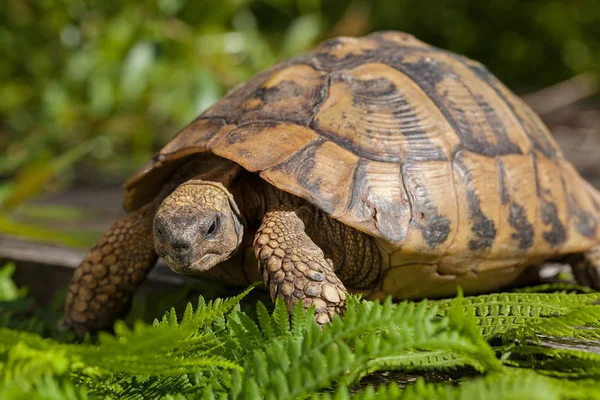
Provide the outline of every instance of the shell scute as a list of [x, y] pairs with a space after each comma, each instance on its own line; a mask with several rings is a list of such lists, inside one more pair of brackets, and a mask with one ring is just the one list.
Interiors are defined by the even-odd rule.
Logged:
[[523, 184], [523, 182], [535, 182], [535, 172], [530, 157], [521, 155], [508, 155], [498, 158], [498, 168], [500, 191], [500, 222], [498, 243], [502, 246], [498, 248], [499, 254], [503, 254], [507, 257], [517, 257], [533, 247], [535, 240], [535, 232], [542, 227], [537, 228], [538, 220], [537, 193], [535, 184]]
[[485, 101], [494, 97], [482, 94], [481, 84], [463, 70], [461, 60], [444, 52], [413, 52], [407, 55], [395, 56], [391, 55], [388, 64], [410, 77], [437, 106], [460, 139], [462, 147], [470, 151], [492, 157], [505, 154], [517, 154], [522, 152], [517, 140], [509, 138], [508, 132], [513, 130], [504, 126], [504, 121], [510, 121], [503, 109], [497, 106], [493, 107]]
[[599, 222], [598, 219], [599, 215], [596, 209], [587, 189], [573, 183], [580, 179], [578, 174], [574, 167], [569, 163], [561, 162], [561, 170], [568, 202], [569, 222], [571, 232], [570, 237], [572, 241], [577, 241], [584, 245], [590, 245], [587, 243], [596, 239], [600, 234]]
[[255, 93], [260, 90], [273, 75], [289, 66], [292, 60], [277, 64], [270, 68], [258, 74], [248, 81], [237, 86], [232, 89], [219, 101], [202, 113], [201, 117], [206, 118], [219, 118], [231, 123], [238, 123], [245, 114], [246, 110], [247, 102], [252, 99]]
[[535, 168], [536, 177], [535, 181], [542, 228], [540, 232], [543, 239], [535, 242], [540, 244], [537, 250], [541, 252], [554, 251], [558, 253], [560, 249], [568, 238], [568, 225], [565, 223], [569, 220], [568, 209], [568, 202], [562, 181], [562, 175], [559, 166], [554, 162], [543, 155], [533, 151], [533, 164]]
[[452, 173], [451, 164], [445, 161], [415, 162], [417, 161], [401, 163], [401, 174], [411, 205], [411, 219], [409, 224], [407, 237], [403, 247], [405, 252], [422, 254], [436, 257], [447, 252], [454, 241], [458, 219], [458, 215], [456, 207], [456, 194], [452, 179]]
[[252, 122], [240, 126], [219, 136], [211, 148], [212, 152], [222, 157], [233, 160], [249, 171], [258, 172], [271, 168], [297, 153], [298, 149], [302, 148], [319, 139], [319, 135], [313, 130], [296, 124], [272, 122]]
[[433, 47], [419, 40], [412, 35], [407, 33], [394, 31], [383, 31], [371, 34], [369, 37], [380, 41], [386, 43], [392, 43], [398, 46], [405, 47], [429, 49]]
[[408, 77], [384, 64], [375, 63], [363, 65], [354, 69], [332, 74], [328, 97], [316, 115], [312, 125], [322, 133], [352, 149], [362, 157], [375, 161], [396, 162], [406, 159], [426, 161], [447, 160], [449, 156], [449, 149], [458, 144], [458, 139], [435, 106]]
[[272, 121], [286, 121], [304, 125], [308, 125], [316, 109], [326, 94], [323, 88], [325, 84], [326, 74], [313, 68], [308, 65], [301, 64], [290, 66], [275, 72], [254, 91], [241, 106], [243, 113], [239, 122], [267, 120]]
[[470, 151], [463, 150], [457, 153], [453, 161], [454, 177], [454, 183], [459, 194], [458, 200], [462, 218], [457, 228], [459, 237], [463, 238], [464, 242], [459, 247], [466, 248], [482, 257], [492, 252], [492, 248], [496, 246], [498, 233], [500, 226], [500, 193], [497, 164], [496, 160]]
[[379, 162], [367, 160], [361, 160], [357, 166], [354, 177], [354, 183], [351, 187], [352, 193], [347, 209], [340, 217], [367, 232], [381, 232], [383, 237], [394, 243], [403, 243], [406, 237], [411, 215], [410, 203], [402, 179], [400, 168], [400, 164]]
[[293, 156], [281, 163], [261, 172], [260, 176], [280, 189], [296, 194], [308, 200], [334, 217], [339, 216], [346, 208], [350, 195], [348, 189], [351, 185], [355, 168], [359, 160], [357, 155], [330, 141], [318, 140], [296, 152]]
[[[516, 117], [519, 124], [526, 134], [530, 146], [548, 158], [552, 159], [561, 158], [562, 153], [558, 145], [553, 139], [551, 134], [548, 129], [537, 115], [532, 111], [528, 105], [515, 95], [507, 88], [481, 64], [471, 60], [467, 60], [463, 58], [464, 62], [479, 79], [493, 89], [500, 99], [504, 101], [509, 108], [512, 114]], [[520, 142], [522, 146], [526, 142]]]

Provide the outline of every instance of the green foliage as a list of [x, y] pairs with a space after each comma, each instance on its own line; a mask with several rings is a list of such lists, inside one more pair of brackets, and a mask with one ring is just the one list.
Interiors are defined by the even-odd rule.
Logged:
[[[314, 321], [312, 308], [307, 311], [299, 303], [289, 316], [284, 302], [278, 301], [271, 312], [260, 301], [247, 312], [241, 310], [239, 303], [250, 291], [253, 287], [230, 299], [199, 300], [196, 307], [188, 305], [179, 317], [173, 308], [151, 325], [137, 321], [131, 329], [119, 321], [115, 326], [115, 335], [102, 333], [79, 344], [43, 337], [38, 333], [0, 327], [0, 398], [78, 399], [93, 398], [143, 399], [148, 398], [315, 398], [347, 399], [351, 396], [367, 399], [409, 399], [413, 398], [458, 399], [482, 398], [497, 399], [567, 399], [600, 398], [600, 356], [596, 354], [600, 324], [600, 307], [594, 305], [599, 294], [552, 293], [511, 293], [433, 301], [393, 303], [388, 299], [381, 304], [349, 296], [347, 313], [342, 317], [336, 316], [330, 325], [320, 328]], [[392, 370], [418, 375], [430, 371], [460, 371], [466, 368], [479, 374], [459, 379], [459, 386], [420, 380], [403, 388], [393, 384], [377, 388], [356, 386], [365, 376]], [[0, 311], [9, 303], [18, 303], [23, 297], [13, 296], [13, 300], [0, 306]], [[502, 320], [509, 321], [504, 329], [499, 329]]]
[[[240, 369], [239, 365], [219, 355], [217, 350], [221, 345], [209, 330], [222, 324], [224, 314], [232, 310], [249, 290], [236, 297], [225, 301], [219, 299], [206, 303], [201, 299], [195, 312], [190, 305], [179, 323], [173, 311], [166, 314], [161, 322], [156, 321], [153, 326], [138, 322], [131, 330], [121, 322], [115, 324], [115, 336], [101, 332], [95, 343], [69, 344], [43, 338], [37, 334], [0, 328], [0, 359], [2, 382], [6, 383], [6, 393], [18, 392], [12, 383], [17, 382], [22, 391], [30, 391], [38, 387], [38, 380], [43, 383], [46, 375], [55, 377], [56, 390], [61, 389], [60, 382], [76, 384], [90, 393], [103, 396], [112, 395], [119, 397], [144, 398], [150, 394], [183, 393], [187, 387], [200, 387], [217, 382], [220, 374], [227, 378], [223, 370]], [[71, 386], [65, 386], [64, 390], [68, 390]]]
[[0, 269], [0, 302], [8, 302], [15, 301], [22, 298], [26, 296], [27, 292], [27, 288], [18, 288], [13, 281], [12, 277], [16, 268], [15, 263], [8, 263]]
[[[550, 293], [554, 292], [577, 293], [593, 293], [597, 291], [589, 287], [565, 282], [555, 282], [553, 283], [546, 283], [538, 285], [519, 288], [514, 290], [515, 292], [522, 293]], [[568, 280], [575, 280], [571, 275]]]
[[[593, 305], [600, 300], [600, 293], [579, 294], [562, 292], [552, 293], [536, 293], [520, 292], [518, 293], [503, 293], [478, 296], [466, 299], [464, 305], [466, 310], [472, 308], [483, 337], [488, 340], [498, 337], [509, 339], [535, 339], [537, 335], [573, 337], [592, 340], [598, 338], [598, 332], [595, 322], [600, 320], [600, 308]], [[442, 300], [433, 302], [439, 306], [439, 315], [447, 315], [452, 304], [451, 300]], [[562, 290], [568, 286], [561, 286]]]
[[[358, 393], [352, 393], [352, 399], [369, 400], [405, 400], [412, 399], [459, 400], [484, 399], [488, 400], [505, 399], [557, 400], [562, 399], [600, 399], [600, 387], [596, 381], [572, 381], [549, 378], [530, 371], [506, 368], [500, 373], [491, 374], [483, 378], [478, 378], [465, 382], [458, 386], [451, 386], [447, 384], [428, 384], [420, 380], [414, 385], [402, 390], [396, 385], [382, 386], [377, 389], [370, 387]], [[342, 400], [349, 399], [351, 395], [345, 386], [333, 394], [315, 395], [312, 399], [329, 399]]]
[[49, 373], [40, 377], [36, 377], [32, 379], [16, 379], [10, 382], [5, 382], [0, 389], [0, 398], [7, 399], [21, 399], [44, 400], [85, 400], [89, 398], [85, 387], [78, 387], [69, 380], [65, 378], [58, 378]]
[[[414, 353], [441, 349], [454, 352], [482, 371], [501, 370], [501, 365], [485, 342], [478, 336], [472, 337], [471, 333], [477, 330], [469, 316], [455, 315], [452, 320], [435, 318], [435, 309], [425, 304], [401, 303], [395, 307], [389, 299], [381, 305], [369, 302], [352, 300], [344, 318], [335, 318], [331, 324], [321, 329], [310, 319], [303, 318], [304, 312], [301, 307], [296, 307], [293, 314], [293, 322], [296, 335], [292, 335], [287, 320], [279, 317], [284, 315], [285, 307], [281, 302], [277, 304], [271, 320], [267, 321], [268, 317], [259, 319], [262, 332], [268, 332], [268, 342], [248, 355], [244, 364], [244, 375], [235, 379], [234, 393], [230, 393], [230, 398], [244, 398], [249, 391], [257, 391], [263, 398], [302, 398], [334, 384], [352, 384], [365, 374], [365, 363], [369, 366], [369, 372], [378, 371], [383, 365], [378, 358], [396, 355], [410, 362]], [[244, 340], [244, 334], [238, 340]]]

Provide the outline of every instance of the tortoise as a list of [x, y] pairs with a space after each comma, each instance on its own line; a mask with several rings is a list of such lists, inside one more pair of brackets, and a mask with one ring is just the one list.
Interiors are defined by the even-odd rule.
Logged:
[[499, 290], [524, 279], [533, 268], [548, 260], [568, 260], [579, 280], [598, 288], [600, 260], [600, 193], [587, 183], [564, 157], [545, 125], [533, 111], [480, 63], [425, 43], [406, 33], [379, 32], [360, 38], [341, 37], [326, 41], [308, 53], [277, 64], [232, 91], [178, 133], [176, 137], [124, 184], [126, 216], [117, 221], [91, 250], [73, 274], [66, 301], [66, 323], [81, 333], [106, 329], [127, 310], [131, 296], [160, 255], [175, 273], [202, 275], [239, 286], [262, 280], [273, 298], [282, 298], [290, 310], [301, 298], [305, 307], [315, 306], [315, 320], [322, 325], [344, 311], [347, 291], [363, 293], [366, 299], [412, 299], [451, 296], [460, 286], [467, 295]]

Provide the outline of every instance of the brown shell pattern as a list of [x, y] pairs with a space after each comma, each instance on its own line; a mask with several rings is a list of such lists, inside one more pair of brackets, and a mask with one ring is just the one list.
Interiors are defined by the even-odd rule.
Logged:
[[327, 41], [309, 53], [278, 64], [234, 90], [187, 127], [124, 186], [128, 189], [125, 208], [132, 210], [147, 202], [160, 188], [161, 183], [184, 156], [208, 151], [236, 162], [281, 189], [304, 198], [341, 221], [381, 239], [391, 250], [401, 248], [404, 256], [417, 253], [422, 260], [444, 256], [460, 261], [464, 257], [525, 259], [585, 250], [599, 243], [600, 197], [563, 157], [551, 134], [535, 113], [479, 63], [431, 46], [400, 32], [380, 32], [361, 38], [340, 38]]

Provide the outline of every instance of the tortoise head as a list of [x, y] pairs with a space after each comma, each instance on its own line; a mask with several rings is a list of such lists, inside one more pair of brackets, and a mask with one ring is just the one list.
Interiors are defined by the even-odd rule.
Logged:
[[163, 200], [154, 217], [154, 247], [157, 252], [174, 272], [185, 274], [192, 274], [207, 270], [231, 257], [238, 248], [242, 240], [244, 230], [239, 210], [232, 196], [222, 184], [199, 180], [190, 180], [177, 187], [170, 195]]

